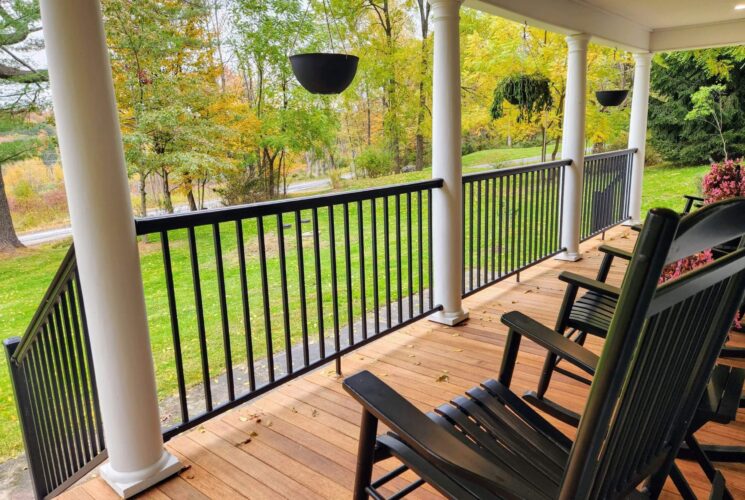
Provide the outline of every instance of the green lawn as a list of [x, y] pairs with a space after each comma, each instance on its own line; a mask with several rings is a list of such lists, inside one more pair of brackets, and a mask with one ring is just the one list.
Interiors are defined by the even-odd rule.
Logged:
[[508, 161], [526, 158], [539, 157], [541, 154], [541, 146], [521, 148], [507, 148], [483, 150], [463, 156], [463, 166], [467, 168], [478, 165], [489, 164], [496, 164]]
[[[21, 251], [0, 261], [0, 321], [3, 338], [22, 335], [62, 257], [68, 243], [64, 242]], [[160, 396], [172, 395], [176, 386], [167, 297], [165, 293], [162, 256], [158, 239], [152, 237], [141, 245], [142, 265]], [[187, 382], [196, 383], [201, 379], [193, 292], [185, 231], [171, 234], [171, 250]], [[213, 378], [224, 369], [224, 354], [222, 350], [221, 313], [218, 300], [216, 262], [212, 244], [212, 229], [207, 227], [197, 230], [197, 244], [205, 313], [206, 335], [210, 353], [210, 374]], [[336, 231], [335, 240], [330, 239], [328, 214], [323, 210], [318, 213], [323, 242], [320, 249], [322, 263], [321, 289], [324, 329], [327, 333], [334, 327], [330, 304], [333, 291], [329, 272], [332, 248], [340, 264], [337, 273], [337, 296], [341, 297], [339, 316], [341, 326], [347, 322], [347, 280], [344, 267], [343, 212], [336, 209], [334, 216]], [[645, 170], [643, 211], [655, 206], [666, 206], [676, 209], [683, 208], [682, 193], [699, 193], [700, 180], [707, 166], [679, 168], [656, 167]], [[245, 349], [235, 229], [233, 224], [220, 225], [228, 308], [226, 312], [231, 333], [232, 355], [238, 364], [245, 356]], [[275, 341], [274, 350], [282, 349], [284, 332], [280, 290], [280, 262], [278, 256], [276, 218], [267, 218], [265, 222], [267, 267], [271, 304], [270, 319]], [[17, 454], [21, 449], [15, 408], [4, 358], [0, 363], [0, 450], [0, 460]], [[293, 225], [286, 230], [286, 238], [290, 321], [293, 343], [299, 338], [298, 259], [294, 220], [282, 220]], [[359, 243], [357, 206], [350, 206], [350, 221], [352, 281], [349, 289], [353, 314], [357, 316], [361, 313], [358, 250]], [[303, 237], [301, 241], [306, 279], [310, 333], [317, 337], [316, 296], [312, 239]], [[260, 356], [265, 350], [261, 293], [252, 287], [250, 291], [251, 319], [255, 355]], [[249, 284], [261, 283], [261, 276], [256, 255], [258, 248], [255, 222], [244, 224]], [[344, 188], [353, 189], [418, 180], [430, 177], [428, 170], [380, 178], [348, 181]], [[365, 289], [372, 295], [372, 279], [370, 268], [372, 224], [368, 201], [362, 212], [363, 244], [367, 260]], [[382, 205], [379, 201], [376, 228], [381, 284], [384, 277], [384, 258]], [[402, 267], [402, 291], [405, 296], [408, 290], [408, 264], [405, 257]], [[397, 297], [396, 270], [393, 266], [391, 296]], [[414, 260], [412, 288], [418, 289], [419, 278]], [[417, 255], [417, 232], [414, 228], [412, 236], [412, 254]], [[395, 227], [393, 204], [390, 208], [389, 228], [392, 232]], [[392, 237], [389, 249], [391, 257], [395, 256], [396, 247]], [[310, 220], [312, 214], [308, 211], [301, 213], [301, 220]], [[301, 223], [303, 233], [310, 231], [311, 223]], [[406, 216], [402, 220], [402, 234], [406, 234]], [[412, 224], [416, 228], [418, 218], [414, 214]], [[245, 389], [237, 384], [236, 389], [240, 392]], [[404, 244], [402, 255], [408, 255]], [[425, 271], [428, 263], [423, 255]], [[384, 298], [384, 286], [379, 295]], [[406, 197], [401, 199], [405, 209]]]

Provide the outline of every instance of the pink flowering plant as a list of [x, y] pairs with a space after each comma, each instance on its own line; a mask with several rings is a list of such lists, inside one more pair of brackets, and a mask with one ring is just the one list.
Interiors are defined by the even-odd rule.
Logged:
[[[737, 160], [726, 160], [721, 163], [713, 163], [708, 173], [704, 176], [702, 185], [705, 203], [708, 204], [738, 196], [745, 196], [745, 163], [742, 158]], [[675, 279], [692, 270], [712, 262], [714, 258], [711, 250], [706, 250], [673, 263], [665, 267], [659, 281], [661, 283]], [[734, 328], [742, 331], [741, 315], [738, 311], [734, 321]]]
[[713, 163], [708, 173], [704, 176], [702, 185], [705, 202], [708, 204], [738, 196], [745, 196], [745, 169], [743, 169], [743, 158], [736, 160], [726, 160], [721, 163]]

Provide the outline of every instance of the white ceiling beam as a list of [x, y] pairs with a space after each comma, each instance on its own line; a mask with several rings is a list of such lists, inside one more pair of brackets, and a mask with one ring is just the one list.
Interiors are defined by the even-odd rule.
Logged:
[[650, 50], [650, 28], [635, 22], [617, 14], [588, 5], [568, 0], [466, 0], [465, 6], [473, 8], [521, 23], [526, 21], [530, 25], [556, 32], [568, 34], [585, 33], [592, 35], [596, 42], [634, 52]]
[[745, 44], [745, 19], [708, 24], [659, 29], [655, 29], [650, 36], [650, 50], [655, 52], [662, 51], [671, 51]]

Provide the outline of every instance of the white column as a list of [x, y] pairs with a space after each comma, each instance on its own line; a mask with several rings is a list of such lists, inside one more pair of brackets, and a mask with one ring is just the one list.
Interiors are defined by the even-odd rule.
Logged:
[[562, 230], [561, 243], [566, 250], [556, 258], [564, 260], [575, 261], [580, 259], [579, 251], [581, 206], [585, 145], [585, 128], [587, 73], [587, 51], [590, 35], [586, 34], [567, 35], [568, 54], [567, 59], [567, 77], [562, 136], [562, 158], [572, 160], [572, 164], [565, 169]]
[[181, 467], [178, 460], [163, 449], [156, 390], [138, 251], [108, 52], [106, 45], [99, 0], [40, 0], [53, 103], [76, 254], [85, 304], [105, 439], [110, 461], [101, 469], [101, 474], [119, 495], [128, 497], [177, 472]]
[[433, 190], [433, 244], [434, 302], [443, 306], [442, 310], [430, 316], [430, 320], [449, 325], [454, 325], [468, 318], [468, 313], [462, 308], [461, 295], [462, 261], [462, 173], [461, 150], [461, 106], [459, 30], [459, 16], [460, 0], [430, 0], [434, 27], [432, 154], [432, 177], [444, 179], [443, 188]]
[[633, 158], [633, 166], [631, 179], [630, 200], [630, 220], [627, 224], [636, 224], [641, 222], [641, 211], [643, 180], [643, 172], [645, 164], [645, 155], [650, 79], [652, 53], [646, 52], [634, 54], [635, 66], [631, 113], [630, 119], [628, 147], [638, 149]]

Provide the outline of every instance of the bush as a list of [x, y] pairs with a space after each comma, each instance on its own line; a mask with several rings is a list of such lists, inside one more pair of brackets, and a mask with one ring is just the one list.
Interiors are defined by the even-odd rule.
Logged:
[[356, 160], [357, 171], [364, 171], [367, 177], [375, 178], [390, 174], [393, 170], [394, 162], [393, 155], [388, 151], [384, 149], [376, 147], [369, 147], [360, 153]]

